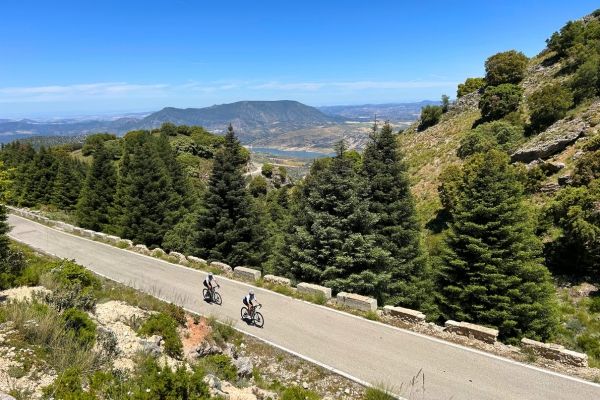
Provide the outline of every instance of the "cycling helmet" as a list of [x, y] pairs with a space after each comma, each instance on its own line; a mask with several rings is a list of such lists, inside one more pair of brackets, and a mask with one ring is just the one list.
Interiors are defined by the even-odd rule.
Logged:
[[249, 294], [253, 296], [254, 296], [254, 290], [250, 290]]

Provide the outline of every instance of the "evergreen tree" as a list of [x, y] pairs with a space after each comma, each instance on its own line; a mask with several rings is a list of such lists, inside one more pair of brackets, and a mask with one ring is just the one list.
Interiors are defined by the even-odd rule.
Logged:
[[334, 158], [315, 162], [298, 195], [297, 204], [294, 209], [292, 225], [286, 239], [287, 249], [286, 273], [292, 275], [299, 280], [324, 284], [331, 287], [336, 291], [345, 290], [378, 296], [385, 291], [385, 286], [389, 280], [382, 268], [390, 254], [377, 246], [375, 236], [368, 234], [374, 222], [374, 217], [369, 213], [367, 205], [358, 195], [358, 188], [361, 183], [355, 169], [356, 161], [346, 156], [345, 146], [342, 141], [337, 148], [337, 154]]
[[204, 200], [204, 209], [200, 212], [197, 224], [197, 251], [201, 256], [215, 260], [223, 260], [233, 265], [258, 265], [263, 259], [263, 236], [262, 227], [252, 210], [251, 198], [246, 188], [246, 181], [243, 175], [243, 169], [247, 162], [247, 158], [230, 124], [223, 148], [219, 150], [215, 156], [207, 193]]
[[184, 216], [187, 210], [189, 210], [193, 202], [190, 193], [191, 192], [189, 183], [181, 164], [176, 160], [176, 155], [169, 142], [167, 134], [163, 132], [156, 140], [156, 147], [168, 174], [170, 179], [172, 188], [171, 197], [169, 204], [169, 212], [167, 216], [169, 226], [175, 226]]
[[81, 189], [84, 173], [83, 166], [79, 163], [72, 159], [67, 155], [63, 155], [58, 162], [57, 172], [54, 180], [51, 198], [51, 204], [61, 209], [71, 211], [76, 207]]
[[22, 177], [24, 180], [21, 196], [21, 203], [26, 206], [33, 206], [41, 204], [50, 204], [51, 197], [53, 188], [53, 184], [58, 165], [54, 156], [47, 148], [43, 147], [34, 156], [32, 162], [27, 164]]
[[137, 243], [142, 243], [148, 246], [161, 246], [165, 233], [171, 228], [169, 215], [176, 209], [170, 203], [173, 191], [170, 179], [156, 146], [156, 141], [148, 131], [135, 131], [127, 134], [125, 138], [124, 149], [124, 154], [121, 160], [115, 202], [112, 211], [112, 221], [114, 231], [121, 236], [132, 240]]
[[369, 205], [369, 210], [377, 218], [372, 230], [376, 237], [376, 241], [389, 255], [385, 259], [384, 271], [389, 274], [390, 281], [387, 287], [386, 299], [389, 304], [411, 307], [422, 307], [431, 297], [431, 279], [426, 259], [420, 241], [420, 226], [417, 218], [406, 167], [397, 145], [396, 138], [390, 126], [387, 122], [379, 132], [374, 131], [363, 154], [362, 173], [364, 180], [364, 191], [363, 196]]
[[92, 164], [87, 173], [76, 208], [76, 218], [79, 226], [89, 229], [100, 231], [105, 230], [109, 222], [109, 208], [113, 201], [117, 181], [115, 169], [111, 155], [101, 143], [95, 150]]
[[441, 309], [446, 318], [478, 323], [498, 327], [501, 339], [525, 337], [545, 339], [551, 335], [557, 323], [553, 300], [553, 288], [548, 271], [542, 263], [540, 242], [534, 234], [523, 199], [523, 189], [506, 153], [493, 150], [485, 154], [478, 154], [469, 159], [464, 167], [463, 177], [446, 242], [447, 246], [443, 255], [443, 266], [440, 272]]

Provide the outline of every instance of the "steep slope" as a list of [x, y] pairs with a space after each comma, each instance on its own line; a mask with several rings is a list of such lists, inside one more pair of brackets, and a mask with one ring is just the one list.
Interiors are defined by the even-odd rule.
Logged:
[[[426, 224], [434, 219], [437, 211], [441, 208], [437, 190], [440, 183], [439, 177], [441, 170], [454, 163], [459, 165], [462, 161], [457, 155], [461, 140], [479, 121], [481, 115], [478, 105], [483, 93], [481, 89], [458, 99], [442, 117], [437, 124], [422, 131], [418, 131], [419, 120], [399, 135], [399, 144], [406, 155], [413, 181], [413, 191], [417, 200], [417, 205], [422, 222]], [[559, 176], [569, 176], [576, 157], [573, 157], [583, 145], [587, 138], [597, 133], [600, 120], [600, 99], [596, 97], [584, 101], [569, 110], [566, 115], [541, 132], [526, 135], [518, 149], [511, 154], [512, 161], [527, 164], [528, 169], [537, 164], [546, 163], [557, 163], [561, 169], [543, 178], [540, 187], [541, 192], [533, 193], [532, 197], [538, 204], [547, 202], [551, 198], [548, 194], [559, 189]], [[524, 78], [518, 85], [524, 93], [517, 112], [519, 121], [526, 129], [530, 123], [531, 112], [527, 103], [534, 93], [547, 86], [556, 85], [570, 90], [570, 83], [574, 75], [572, 57], [558, 55], [556, 51], [546, 48], [538, 55], [529, 59]], [[599, 15], [591, 15], [580, 19], [587, 22], [599, 20]]]

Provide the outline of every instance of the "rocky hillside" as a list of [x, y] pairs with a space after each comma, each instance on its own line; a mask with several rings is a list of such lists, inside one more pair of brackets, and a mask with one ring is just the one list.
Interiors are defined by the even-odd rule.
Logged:
[[[597, 134], [600, 121], [600, 100], [595, 94], [579, 101], [575, 100], [567, 110], [548, 126], [533, 132], [531, 104], [535, 95], [550, 87], [559, 87], [568, 92], [577, 91], [574, 87], [579, 61], [572, 51], [564, 56], [550, 46], [528, 61], [522, 79], [516, 84], [522, 93], [517, 109], [499, 120], [510, 122], [524, 131], [517, 146], [509, 151], [512, 162], [525, 164], [528, 170], [536, 165], [544, 167], [544, 176], [539, 178], [537, 191], [530, 194], [539, 201], [537, 194], [552, 192], [569, 182], [568, 176], [572, 173], [576, 160], [581, 154], [585, 141]], [[407, 158], [414, 185], [414, 193], [417, 198], [420, 215], [424, 224], [432, 221], [441, 207], [438, 191], [441, 173], [450, 165], [460, 165], [463, 160], [456, 154], [462, 142], [476, 126], [489, 121], [484, 119], [479, 106], [486, 89], [482, 87], [458, 98], [436, 124], [425, 129], [419, 129], [420, 120], [416, 122], [399, 136], [399, 143]], [[598, 24], [598, 14], [583, 17], [579, 22], [585, 24]], [[543, 203], [550, 199], [546, 196]]]

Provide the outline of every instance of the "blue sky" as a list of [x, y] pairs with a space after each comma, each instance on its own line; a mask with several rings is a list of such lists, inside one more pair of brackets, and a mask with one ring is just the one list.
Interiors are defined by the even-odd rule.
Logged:
[[442, 92], [454, 96], [456, 84], [469, 76], [483, 76], [483, 60], [496, 52], [515, 48], [532, 57], [543, 48], [547, 37], [570, 19], [576, 19], [594, 10], [599, 4], [593, 1], [381, 1], [195, 1], [48, 1], [4, 0], [0, 6], [0, 117], [51, 116], [156, 110], [165, 106], [198, 107], [241, 100], [295, 99], [311, 105], [353, 104], [412, 101], [439, 98]]

